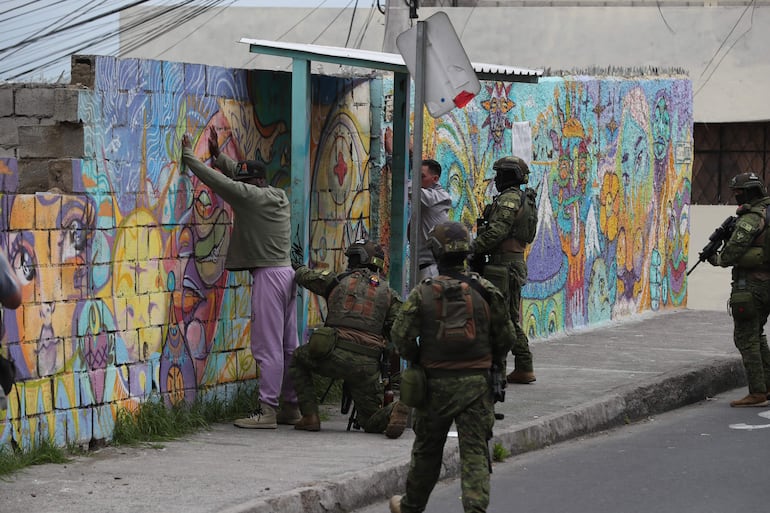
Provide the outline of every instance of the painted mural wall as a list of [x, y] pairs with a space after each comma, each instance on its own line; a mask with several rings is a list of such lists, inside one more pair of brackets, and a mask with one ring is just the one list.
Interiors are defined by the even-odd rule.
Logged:
[[[253, 386], [258, 373], [249, 350], [250, 274], [224, 270], [232, 210], [179, 164], [181, 134], [192, 133], [197, 155], [208, 160], [205, 132], [216, 126], [224, 151], [235, 159], [258, 158], [266, 164], [271, 184], [290, 189], [290, 75], [165, 62], [98, 58], [95, 87], [79, 94], [87, 158], [74, 162], [75, 193], [14, 194], [18, 162], [6, 158], [0, 167], [3, 245], [24, 284], [24, 306], [4, 313], [3, 347], [16, 363], [20, 378], [0, 416], [0, 443], [28, 446], [45, 436], [60, 445], [110, 439], [117, 408], [131, 408], [157, 394], [170, 403], [212, 396], [225, 398], [240, 386]], [[690, 169], [686, 157], [677, 158], [678, 145], [692, 141], [691, 87], [686, 78], [625, 80], [583, 77], [575, 79], [544, 78], [540, 85], [489, 83], [468, 107], [437, 120], [426, 118], [424, 154], [436, 156], [446, 170], [441, 180], [453, 197], [452, 217], [471, 225], [492, 193], [492, 162], [510, 151], [513, 124], [529, 120], [533, 139], [531, 186], [539, 191], [540, 226], [528, 256], [531, 283], [525, 288], [525, 327], [534, 337], [627, 316], [632, 313], [684, 306]], [[386, 160], [392, 129], [392, 79], [358, 79], [312, 77], [311, 194], [308, 205], [310, 266], [343, 270], [345, 248], [356, 239], [375, 233], [381, 244], [389, 244], [390, 169]], [[325, 305], [309, 296], [308, 327], [323, 323]], [[371, 91], [386, 91], [384, 101], [370, 99]], [[294, 236], [295, 253], [303, 250]]]
[[[690, 203], [693, 117], [691, 82], [685, 77], [656, 77], [620, 78], [612, 77], [545, 77], [538, 84], [486, 82], [471, 104], [435, 120], [425, 113], [423, 157], [437, 159], [444, 167], [440, 182], [453, 196], [450, 219], [463, 222], [475, 233], [476, 219], [494, 194], [492, 163], [512, 151], [515, 126], [528, 122], [531, 132], [532, 154], [523, 156], [530, 164], [531, 173], [528, 186], [538, 191], [539, 219], [536, 241], [527, 249], [528, 282], [523, 291], [523, 325], [530, 338], [542, 338], [558, 332], [604, 323], [639, 313], [686, 306], [686, 268], [689, 239], [688, 215]], [[384, 90], [392, 92], [392, 81]]]

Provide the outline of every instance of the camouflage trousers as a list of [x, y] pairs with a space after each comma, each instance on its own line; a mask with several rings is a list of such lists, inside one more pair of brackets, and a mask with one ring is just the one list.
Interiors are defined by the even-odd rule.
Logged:
[[380, 378], [379, 362], [376, 358], [335, 347], [328, 355], [320, 359], [315, 359], [310, 356], [307, 345], [303, 345], [295, 350], [289, 369], [297, 394], [300, 411], [303, 415], [318, 414], [318, 403], [313, 382], [313, 374], [344, 381], [351, 395], [356, 411], [356, 420], [366, 433], [384, 433], [394, 403], [382, 407], [384, 386]]
[[401, 501], [401, 513], [423, 512], [439, 476], [442, 466], [442, 455], [448, 432], [453, 422], [457, 428], [460, 448], [462, 501], [464, 512], [484, 513], [489, 503], [490, 486], [488, 441], [491, 437], [494, 421], [493, 404], [487, 376], [473, 376], [430, 378], [428, 383], [429, 395], [427, 406], [422, 409], [416, 409], [414, 415], [414, 426], [415, 438], [406, 486], [406, 492]]
[[[764, 326], [770, 314], [770, 283], [766, 281], [747, 280], [745, 288], [751, 292], [753, 301], [753, 313], [747, 319], [734, 319], [734, 332], [733, 337], [735, 346], [740, 352], [747, 379], [749, 393], [765, 393], [770, 390], [770, 350], [764, 330]], [[737, 290], [734, 284], [733, 293]]]
[[[511, 319], [515, 329], [516, 337], [511, 352], [514, 356], [515, 369], [526, 372], [533, 372], [533, 359], [528, 342], [528, 338], [522, 327], [522, 314], [521, 310], [522, 296], [522, 289], [527, 282], [528, 272], [523, 254], [508, 254], [492, 256], [498, 259], [496, 265], [506, 266], [508, 275], [507, 286], [508, 290], [506, 299]], [[495, 283], [495, 278], [484, 276], [488, 279], [505, 293], [505, 286]]]

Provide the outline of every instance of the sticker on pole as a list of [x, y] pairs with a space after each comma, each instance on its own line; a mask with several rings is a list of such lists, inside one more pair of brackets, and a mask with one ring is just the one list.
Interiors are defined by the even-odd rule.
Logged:
[[[432, 117], [437, 118], [449, 112], [455, 107], [462, 108], [480, 91], [481, 86], [470, 61], [446, 13], [439, 11], [425, 20], [425, 60], [423, 81], [425, 85], [425, 106]], [[397, 36], [396, 44], [412, 77], [416, 75], [417, 60], [416, 56], [417, 36], [416, 26]]]

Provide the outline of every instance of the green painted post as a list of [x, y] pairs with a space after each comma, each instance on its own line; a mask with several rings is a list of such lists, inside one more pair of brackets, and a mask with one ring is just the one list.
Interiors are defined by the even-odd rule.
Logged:
[[[303, 263], [309, 262], [309, 237], [308, 208], [310, 201], [310, 151], [311, 81], [310, 61], [303, 59], [293, 59], [291, 117], [291, 212], [293, 253], [299, 252]], [[300, 343], [304, 343], [307, 325], [308, 297], [306, 290], [300, 287], [297, 302], [297, 324]]]

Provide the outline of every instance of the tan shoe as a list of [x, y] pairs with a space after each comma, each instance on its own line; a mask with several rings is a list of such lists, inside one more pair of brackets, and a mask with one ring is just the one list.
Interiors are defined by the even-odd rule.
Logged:
[[402, 495], [396, 495], [391, 497], [389, 501], [389, 505], [390, 513], [401, 513], [401, 503]]
[[296, 425], [302, 417], [299, 408], [297, 404], [290, 404], [284, 403], [280, 409], [276, 416], [276, 420], [277, 424], [282, 425]]
[[533, 371], [525, 371], [515, 370], [507, 375], [506, 379], [508, 383], [519, 384], [528, 384], [537, 381]]
[[308, 415], [303, 415], [295, 425], [294, 423], [294, 429], [297, 430], [311, 431], [314, 432], [320, 431], [320, 419], [318, 414], [310, 414]]
[[385, 434], [388, 438], [393, 439], [399, 438], [405, 429], [410, 409], [407, 405], [397, 400], [393, 405], [387, 426], [385, 430]]
[[248, 429], [277, 429], [276, 414], [275, 409], [271, 406], [263, 403], [257, 410], [248, 417], [235, 420], [234, 424], [236, 427]]
[[760, 407], [767, 406], [769, 403], [768, 399], [765, 393], [754, 393], [748, 395], [741, 399], [732, 401], [730, 404], [731, 407]]

